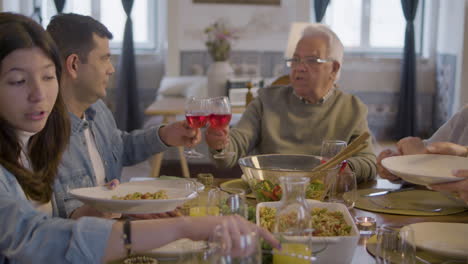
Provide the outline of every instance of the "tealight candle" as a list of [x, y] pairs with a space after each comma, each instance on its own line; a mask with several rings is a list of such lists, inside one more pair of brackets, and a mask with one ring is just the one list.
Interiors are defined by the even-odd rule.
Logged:
[[360, 234], [365, 235], [369, 235], [373, 234], [376, 228], [376, 220], [372, 217], [366, 217], [360, 216], [355, 218], [357, 226], [360, 231]]

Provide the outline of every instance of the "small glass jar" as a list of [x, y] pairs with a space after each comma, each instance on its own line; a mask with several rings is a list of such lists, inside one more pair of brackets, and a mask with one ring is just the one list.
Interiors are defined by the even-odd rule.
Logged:
[[376, 220], [372, 217], [359, 216], [354, 219], [359, 230], [361, 235], [371, 235], [375, 233], [376, 227]]

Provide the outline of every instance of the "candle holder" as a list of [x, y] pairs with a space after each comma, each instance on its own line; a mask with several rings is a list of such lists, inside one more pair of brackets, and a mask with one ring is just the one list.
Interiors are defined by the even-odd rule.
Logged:
[[376, 222], [375, 218], [371, 217], [357, 216], [359, 217], [355, 217], [355, 221], [357, 226], [359, 230], [361, 235], [371, 235], [375, 233], [376, 227]]

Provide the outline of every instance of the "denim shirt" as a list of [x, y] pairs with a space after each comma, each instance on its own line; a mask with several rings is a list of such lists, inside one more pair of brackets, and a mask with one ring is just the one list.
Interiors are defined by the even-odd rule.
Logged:
[[163, 143], [158, 134], [159, 126], [154, 127], [144, 130], [136, 130], [129, 133], [122, 131], [117, 128], [113, 115], [101, 99], [84, 111], [87, 120], [83, 120], [73, 114], [70, 113], [71, 125], [71, 134], [69, 146], [63, 155], [54, 186], [54, 191], [56, 200], [58, 215], [65, 218], [69, 217], [72, 212], [83, 204], [69, 195], [68, 190], [77, 188], [92, 187], [97, 186], [95, 174], [89, 153], [84, 132], [85, 128], [89, 128], [92, 135], [94, 135], [97, 150], [101, 157], [105, 172], [106, 182], [116, 179], [120, 179], [121, 176], [122, 166], [134, 165], [147, 159], [152, 155], [166, 150], [169, 147]]
[[59, 218], [53, 218], [44, 213], [35, 210], [32, 205], [27, 199], [21, 187], [14, 176], [0, 165], [0, 264], [39, 263], [101, 263], [114, 221], [90, 217], [83, 217], [76, 221]]

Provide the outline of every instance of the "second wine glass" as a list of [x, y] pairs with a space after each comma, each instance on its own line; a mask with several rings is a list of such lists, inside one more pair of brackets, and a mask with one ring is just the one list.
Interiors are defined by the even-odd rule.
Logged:
[[[228, 97], [224, 96], [222, 97], [217, 97], [211, 98], [209, 103], [210, 113], [209, 117], [210, 127], [221, 130], [229, 125], [232, 116], [231, 111], [231, 105]], [[234, 152], [227, 152], [225, 149], [226, 145], [220, 152], [212, 156], [216, 159], [222, 159], [230, 157], [234, 155]]]
[[[185, 114], [186, 120], [189, 126], [194, 129], [201, 128], [205, 126], [208, 120], [208, 99], [202, 98], [190, 97], [185, 105]], [[203, 158], [204, 155], [196, 151], [192, 148], [187, 149], [189, 150], [184, 151], [185, 156], [189, 158]]]

